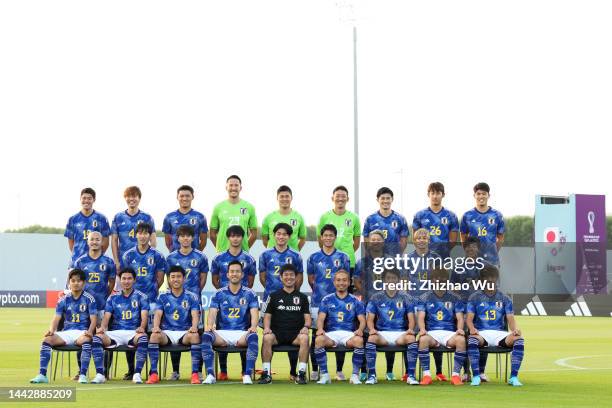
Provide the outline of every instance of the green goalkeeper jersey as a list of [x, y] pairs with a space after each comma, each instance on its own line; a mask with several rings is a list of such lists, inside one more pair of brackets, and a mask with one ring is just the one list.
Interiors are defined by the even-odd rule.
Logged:
[[216, 245], [216, 249], [218, 253], [225, 251], [229, 248], [229, 241], [226, 235], [226, 231], [230, 226], [239, 225], [245, 230], [245, 236], [242, 245], [243, 250], [249, 251], [248, 236], [249, 229], [257, 229], [257, 221], [255, 209], [251, 204], [246, 201], [241, 199], [238, 203], [234, 204], [226, 200], [216, 205], [213, 211], [209, 226], [210, 228], [218, 231]]
[[320, 236], [320, 231], [323, 226], [327, 224], [331, 224], [335, 226], [337, 230], [337, 236], [335, 242], [335, 247], [349, 256], [351, 269], [355, 267], [355, 251], [353, 245], [353, 237], [361, 237], [361, 228], [359, 218], [356, 214], [347, 210], [343, 215], [337, 215], [332, 209], [321, 216], [317, 229], [317, 236]]
[[277, 210], [267, 215], [263, 220], [261, 233], [264, 237], [266, 234], [269, 238], [267, 247], [270, 248], [274, 247], [276, 243], [273, 230], [276, 225], [280, 223], [285, 223], [291, 226], [293, 230], [293, 232], [288, 242], [288, 246], [294, 250], [299, 251], [298, 243], [300, 238], [305, 238], [307, 234], [306, 227], [303, 216], [293, 209], [289, 214], [285, 215], [281, 214], [279, 210]]

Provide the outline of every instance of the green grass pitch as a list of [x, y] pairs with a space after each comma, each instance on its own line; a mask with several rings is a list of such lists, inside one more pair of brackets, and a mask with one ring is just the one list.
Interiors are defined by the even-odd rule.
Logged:
[[[526, 355], [520, 375], [524, 388], [512, 388], [495, 378], [495, 358], [490, 356], [486, 372], [493, 381], [478, 388], [468, 386], [454, 387], [448, 384], [436, 383], [429, 387], [409, 386], [398, 381], [388, 383], [381, 378], [376, 386], [358, 386], [335, 382], [327, 387], [311, 383], [305, 386], [298, 386], [288, 382], [288, 365], [286, 355], [278, 354], [273, 361], [274, 381], [271, 385], [244, 386], [238, 382], [220, 383], [214, 386], [188, 385], [190, 361], [188, 353], [183, 354], [181, 369], [183, 377], [179, 382], [162, 381], [158, 386], [136, 385], [120, 380], [114, 380], [102, 385], [78, 385], [68, 379], [65, 366], [63, 377], [50, 385], [77, 385], [77, 403], [26, 403], [18, 406], [81, 406], [110, 408], [119, 407], [238, 407], [265, 406], [314, 407], [421, 406], [511, 406], [515, 407], [542, 406], [564, 407], [571, 406], [612, 407], [612, 318], [524, 317], [518, 315], [517, 319], [526, 339]], [[29, 386], [28, 381], [37, 373], [40, 342], [52, 316], [52, 309], [0, 309], [0, 386]], [[229, 364], [230, 378], [238, 381], [240, 368], [238, 356], [230, 356]], [[378, 373], [384, 373], [384, 355], [378, 354]], [[396, 357], [396, 377], [401, 375], [401, 356]], [[119, 376], [126, 371], [124, 358], [120, 355]], [[347, 355], [344, 371], [348, 374], [351, 367], [351, 355]], [[335, 366], [333, 354], [329, 354], [331, 368]]]

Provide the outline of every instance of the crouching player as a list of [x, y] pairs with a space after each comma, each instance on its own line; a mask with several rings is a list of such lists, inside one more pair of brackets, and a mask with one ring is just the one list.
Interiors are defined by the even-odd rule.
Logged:
[[251, 376], [253, 372], [258, 353], [258, 344], [257, 327], [259, 319], [258, 302], [257, 295], [250, 289], [242, 285], [243, 267], [241, 261], [235, 260], [229, 263], [227, 275], [229, 282], [228, 286], [218, 290], [211, 300], [206, 327], [202, 337], [201, 347], [203, 360], [207, 370], [207, 376], [201, 383], [206, 384], [212, 384], [216, 382], [214, 374], [214, 355], [213, 346], [227, 347], [228, 346], [247, 347], [246, 360], [246, 368], [243, 374], [243, 384], [252, 384]]
[[[84, 291], [86, 275], [82, 269], [73, 269], [68, 276], [71, 293], [60, 300], [56, 307], [56, 313], [49, 329], [45, 334], [40, 351], [40, 367], [39, 374], [29, 381], [32, 383], [48, 383], [47, 369], [51, 356], [53, 346], [73, 345], [82, 346], [81, 362], [83, 366], [91, 358], [91, 342], [96, 325], [97, 317], [97, 308], [94, 297]], [[79, 376], [79, 383], [87, 383], [86, 371]], [[64, 319], [63, 331], [57, 331], [60, 321]]]
[[[363, 332], [366, 324], [365, 319], [365, 309], [363, 303], [353, 295], [348, 293], [351, 278], [348, 271], [342, 269], [337, 271], [334, 277], [334, 284], [336, 292], [325, 296], [320, 302], [317, 324], [317, 336], [315, 342], [315, 354], [321, 375], [318, 384], [330, 384], [331, 380], [327, 368], [326, 347], [346, 346], [353, 349], [353, 373], [350, 379], [350, 384], [361, 384], [359, 377], [359, 371], [363, 362], [364, 352]], [[358, 322], [358, 328], [354, 328]]]
[[414, 332], [415, 322], [414, 310], [417, 302], [415, 298], [405, 293], [398, 292], [394, 287], [400, 282], [400, 276], [398, 271], [394, 269], [388, 269], [383, 273], [382, 280], [384, 286], [382, 291], [375, 293], [370, 300], [367, 307], [367, 322], [369, 334], [365, 348], [367, 365], [368, 377], [366, 384], [377, 384], [376, 371], [376, 346], [405, 346], [408, 360], [408, 372], [407, 383], [413, 385], [419, 384], [415, 377], [417, 354], [417, 345]]
[[156, 304], [154, 312], [153, 327], [148, 349], [151, 366], [149, 377], [147, 384], [159, 383], [158, 369], [159, 345], [182, 344], [190, 347], [192, 364], [191, 384], [200, 384], [198, 373], [201, 355], [200, 338], [198, 331], [198, 325], [200, 314], [200, 300], [197, 295], [183, 289], [186, 272], [180, 265], [174, 265], [169, 268], [167, 276], [169, 289], [165, 292], [160, 293], [156, 300]]
[[[101, 326], [97, 329], [97, 333], [93, 338], [92, 352], [97, 374], [91, 383], [102, 383], [106, 381], [104, 374], [104, 347], [112, 348], [122, 346], [136, 347], [136, 358], [135, 371], [132, 378], [133, 383], [142, 383], [141, 371], [147, 357], [148, 341], [146, 331], [149, 309], [149, 301], [145, 294], [133, 288], [136, 278], [136, 272], [130, 268], [123, 268], [119, 274], [119, 278], [122, 291], [117, 294], [110, 296], [106, 302], [105, 311]], [[107, 329], [111, 322], [111, 330]]]
[[[481, 280], [485, 282], [485, 290], [477, 291], [470, 296], [467, 307], [467, 323], [470, 333], [468, 340], [468, 353], [473, 375], [471, 385], [477, 386], [481, 383], [479, 362], [480, 354], [479, 347], [496, 346], [512, 348], [511, 365], [511, 377], [508, 385], [517, 386], [522, 385], [518, 378], [518, 374], [524, 354], [524, 340], [514, 318], [512, 299], [497, 290], [497, 281], [499, 277], [499, 271], [495, 266], [485, 265], [480, 274]], [[506, 323], [510, 330], [506, 331]]]
[[[466, 359], [466, 343], [464, 329], [464, 304], [456, 294], [445, 290], [439, 290], [426, 291], [419, 299], [419, 303], [417, 307], [419, 332], [419, 348], [418, 353], [421, 366], [423, 370], [423, 376], [420, 385], [429, 385], [433, 382], [429, 369], [430, 365], [429, 348], [443, 346], [455, 349], [454, 367], [450, 381], [454, 385], [463, 385], [459, 374]], [[433, 284], [447, 283], [450, 274], [444, 269], [434, 269], [431, 276]]]

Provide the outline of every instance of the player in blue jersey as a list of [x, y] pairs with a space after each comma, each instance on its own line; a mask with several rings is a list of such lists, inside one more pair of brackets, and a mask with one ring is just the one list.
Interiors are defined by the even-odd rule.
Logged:
[[169, 290], [159, 294], [154, 306], [154, 323], [148, 347], [148, 351], [151, 367], [147, 384], [152, 384], [160, 382], [157, 370], [159, 355], [159, 347], [168, 344], [190, 346], [192, 367], [191, 384], [200, 384], [198, 372], [201, 356], [200, 337], [198, 333], [198, 324], [200, 320], [200, 300], [195, 293], [184, 290], [185, 271], [180, 265], [174, 265], [169, 268], [167, 275]]
[[109, 245], [110, 226], [106, 217], [93, 209], [93, 205], [96, 199], [96, 192], [91, 188], [87, 187], [82, 190], [80, 195], [81, 209], [78, 213], [70, 217], [65, 230], [64, 235], [68, 240], [68, 245], [71, 252], [71, 256], [70, 267], [73, 267], [73, 263], [81, 256], [87, 253], [88, 249], [87, 241], [88, 235], [91, 231], [98, 231], [103, 235], [102, 248], [102, 253], [105, 253]]
[[148, 298], [151, 304], [151, 310], [157, 297], [159, 288], [163, 283], [164, 279], [164, 275], [168, 269], [166, 261], [161, 253], [150, 246], [150, 236], [153, 230], [151, 225], [147, 223], [139, 223], [136, 228], [137, 246], [126, 252], [123, 257], [121, 268], [133, 268], [136, 272], [136, 280], [134, 288], [144, 293]]
[[[335, 242], [337, 234], [337, 230], [335, 226], [331, 224], [326, 224], [319, 230], [321, 245], [321, 250], [312, 254], [307, 261], [307, 267], [308, 283], [312, 289], [311, 306], [310, 308], [312, 321], [315, 322], [312, 335], [311, 352], [312, 370], [311, 377], [314, 381], [318, 380], [318, 367], [314, 353], [314, 344], [316, 336], [316, 322], [318, 314], [319, 305], [323, 297], [336, 291], [334, 284], [334, 279], [335, 273], [339, 270], [350, 271], [350, 260], [347, 254], [335, 248]], [[342, 371], [345, 359], [345, 352], [336, 352], [336, 358], [337, 378], [344, 378]]]
[[524, 356], [524, 340], [514, 318], [513, 305], [511, 299], [497, 290], [497, 284], [499, 277], [499, 271], [495, 266], [485, 265], [480, 274], [482, 282], [486, 285], [484, 291], [477, 291], [470, 296], [467, 306], [467, 324], [470, 334], [468, 341], [468, 353], [473, 375], [471, 385], [476, 386], [481, 384], [480, 369], [480, 347], [494, 346], [512, 347], [511, 366], [511, 376], [509, 380], [509, 385], [516, 386], [522, 385], [518, 378], [518, 373]]
[[320, 303], [317, 321], [317, 336], [315, 342], [315, 353], [319, 367], [320, 377], [318, 384], [330, 384], [331, 380], [327, 368], [326, 348], [340, 346], [353, 348], [353, 372], [350, 379], [350, 384], [361, 384], [359, 373], [364, 357], [364, 348], [363, 333], [366, 325], [365, 316], [365, 308], [362, 302], [348, 292], [351, 279], [349, 271], [339, 269], [334, 276], [334, 284], [336, 292], [325, 296]]
[[263, 252], [259, 259], [259, 278], [261, 283], [264, 287], [264, 302], [271, 293], [283, 288], [280, 276], [280, 269], [285, 264], [294, 264], [297, 270], [296, 287], [301, 287], [303, 280], [303, 263], [301, 255], [294, 250], [288, 247], [288, 241], [293, 232], [292, 227], [285, 223], [278, 223], [273, 230], [276, 242], [276, 245], [272, 248]]
[[434, 268], [443, 266], [443, 260], [438, 254], [431, 250], [430, 245], [430, 235], [428, 229], [421, 228], [413, 232], [413, 242], [416, 250], [407, 255], [410, 261], [408, 269], [404, 273], [414, 285], [414, 290], [411, 291], [411, 295], [418, 296], [425, 292], [421, 288], [422, 283], [430, 280], [430, 274]]
[[[111, 247], [116, 266], [120, 267], [124, 254], [137, 245], [136, 234], [136, 226], [141, 222], [149, 223], [152, 227], [153, 231], [150, 236], [150, 245], [156, 249], [157, 242], [154, 219], [150, 215], [140, 210], [139, 206], [142, 196], [140, 188], [136, 186], [130, 186], [125, 189], [124, 196], [127, 205], [127, 209], [116, 214], [111, 225]], [[125, 353], [128, 365], [128, 371], [123, 378], [125, 380], [132, 380], [134, 373], [134, 368], [135, 352], [129, 351]], [[117, 280], [115, 290], [120, 292], [121, 288]]]
[[229, 282], [227, 276], [227, 269], [230, 262], [236, 260], [242, 263], [244, 271], [242, 285], [251, 288], [253, 287], [255, 277], [257, 272], [255, 259], [248, 253], [242, 249], [245, 232], [241, 226], [237, 225], [232, 225], [227, 229], [226, 233], [229, 243], [229, 247], [227, 251], [218, 254], [212, 259], [211, 266], [212, 284], [217, 289], [227, 286]]
[[[110, 296], [106, 302], [103, 319], [92, 341], [92, 353], [97, 374], [91, 383], [102, 383], [106, 381], [104, 374], [104, 347], [112, 348], [120, 346], [127, 346], [136, 347], [136, 366], [132, 381], [136, 383], [142, 383], [141, 371], [147, 357], [148, 341], [146, 331], [149, 309], [149, 302], [147, 296], [143, 293], [133, 289], [137, 273], [132, 269], [126, 268], [119, 273], [121, 292]], [[83, 370], [87, 372], [87, 366]]]
[[454, 267], [456, 268], [451, 273], [450, 281], [453, 283], [468, 284], [468, 290], [453, 291], [458, 295], [459, 295], [463, 302], [467, 302], [468, 298], [474, 291], [474, 286], [473, 282], [480, 280], [480, 272], [485, 265], [483, 258], [479, 258], [480, 246], [480, 240], [475, 237], [468, 237], [463, 244], [464, 251], [465, 253], [463, 265]]
[[101, 322], [107, 297], [111, 294], [115, 286], [116, 274], [116, 266], [112, 258], [102, 254], [102, 236], [100, 232], [96, 231], [91, 231], [88, 236], [88, 252], [76, 260], [74, 264], [75, 267], [84, 271], [86, 275], [86, 280], [85, 291], [94, 297], [98, 310], [98, 322]]
[[415, 374], [417, 358], [417, 346], [414, 329], [415, 325], [415, 319], [414, 312], [417, 300], [407, 293], [398, 292], [395, 286], [400, 282], [400, 276], [398, 271], [394, 269], [388, 269], [383, 272], [382, 281], [382, 287], [370, 299], [367, 306], [367, 324], [369, 333], [365, 348], [368, 376], [366, 384], [377, 384], [376, 369], [376, 352], [377, 346], [405, 346], [407, 357], [407, 383], [411, 385], [419, 384], [415, 378]]
[[389, 187], [382, 187], [377, 192], [377, 200], [379, 204], [379, 210], [366, 218], [363, 228], [363, 233], [364, 241], [367, 242], [372, 231], [377, 230], [382, 231], [385, 239], [385, 243], [396, 253], [403, 253], [408, 243], [409, 229], [406, 219], [400, 214], [391, 209], [394, 197], [393, 192]]
[[[127, 205], [127, 209], [116, 214], [112, 222], [111, 229], [111, 248], [116, 265], [120, 265], [120, 261], [127, 250], [131, 249], [137, 245], [136, 236], [136, 225], [143, 222], [149, 223], [153, 228], [153, 232], [150, 237], [150, 245], [156, 248], [156, 237], [154, 220], [149, 214], [140, 210], [139, 207], [142, 195], [141, 190], [136, 185], [125, 188], [124, 197]], [[121, 289], [117, 286], [117, 290]]]
[[486, 183], [482, 182], [475, 185], [473, 189], [476, 206], [471, 210], [465, 213], [462, 218], [460, 227], [461, 235], [461, 241], [465, 242], [467, 238], [471, 236], [476, 237], [481, 241], [481, 255], [487, 263], [497, 266], [499, 266], [499, 258], [498, 253], [503, 244], [505, 231], [505, 222], [502, 214], [488, 205], [488, 201], [490, 197], [490, 186]]
[[206, 245], [208, 233], [208, 224], [205, 216], [192, 208], [192, 202], [194, 198], [194, 191], [192, 187], [187, 185], [182, 185], [177, 190], [177, 198], [179, 205], [178, 209], [166, 215], [163, 222], [163, 226], [162, 230], [165, 235], [165, 243], [167, 248], [171, 252], [180, 248], [180, 244], [176, 233], [178, 228], [182, 225], [189, 225], [193, 227], [195, 232], [194, 238], [192, 244], [193, 248], [202, 251]]
[[[433, 382], [429, 369], [429, 348], [441, 346], [455, 348], [454, 366], [451, 378], [451, 383], [456, 386], [463, 385], [460, 375], [461, 370], [467, 357], [465, 333], [463, 329], [465, 305], [457, 295], [447, 290], [442, 290], [442, 285], [426, 292], [420, 297], [418, 306], [419, 348], [418, 353], [421, 366], [423, 370], [423, 376], [420, 385], [429, 385]], [[434, 269], [431, 275], [431, 281], [434, 285], [447, 284], [449, 275], [445, 269]]]
[[[227, 275], [228, 267], [229, 263], [235, 260], [241, 262], [243, 269], [243, 274], [242, 285], [249, 288], [253, 288], [255, 277], [257, 272], [255, 259], [243, 249], [243, 241], [245, 234], [245, 230], [239, 225], [232, 225], [227, 228], [226, 234], [229, 244], [229, 248], [224, 252], [220, 253], [213, 258], [211, 265], [212, 282], [215, 289], [219, 289], [228, 285], [229, 281]], [[229, 379], [227, 373], [227, 363], [228, 353], [222, 352], [218, 353], [219, 366], [218, 381], [225, 381]], [[246, 353], [241, 351], [240, 355], [243, 373], [246, 368]], [[297, 356], [295, 361], [297, 362]]]
[[253, 372], [258, 353], [258, 343], [257, 328], [259, 319], [258, 302], [257, 295], [250, 289], [245, 287], [241, 284], [243, 272], [242, 265], [239, 261], [232, 261], [229, 265], [227, 274], [230, 281], [229, 285], [217, 291], [211, 301], [205, 331], [202, 336], [202, 358], [206, 367], [207, 375], [202, 384], [212, 384], [216, 382], [214, 371], [214, 357], [213, 346], [222, 347], [230, 346], [247, 347], [247, 357], [246, 368], [243, 374], [243, 384], [252, 384], [251, 376]]
[[[69, 274], [69, 283], [70, 293], [59, 301], [56, 307], [55, 315], [49, 329], [45, 332], [40, 351], [40, 367], [39, 374], [29, 381], [32, 383], [48, 383], [47, 370], [51, 355], [53, 346], [73, 345], [82, 346], [81, 362], [83, 367], [85, 361], [89, 361], [91, 354], [91, 342], [95, 330], [97, 318], [97, 308], [94, 298], [84, 291], [85, 281], [85, 272], [79, 269], [73, 269]], [[79, 376], [79, 383], [88, 383], [86, 372]], [[63, 319], [63, 330], [58, 331], [58, 327]]]
[[412, 227], [413, 231], [423, 228], [428, 229], [430, 236], [430, 245], [431, 249], [443, 258], [449, 257], [451, 251], [457, 242], [459, 233], [459, 224], [457, 216], [451, 211], [442, 206], [442, 201], [445, 195], [445, 190], [444, 185], [440, 182], [434, 182], [428, 185], [427, 193], [430, 203], [428, 207], [416, 213], [413, 219]]

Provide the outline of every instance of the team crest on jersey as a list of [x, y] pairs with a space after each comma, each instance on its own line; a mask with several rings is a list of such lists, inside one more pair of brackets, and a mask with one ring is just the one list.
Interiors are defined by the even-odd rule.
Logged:
[[100, 270], [100, 271], [104, 272], [106, 269], [106, 264], [101, 264], [99, 268]]
[[348, 227], [350, 227], [352, 223], [352, 220], [348, 219], [345, 220], [345, 225]]
[[247, 301], [246, 302], [246, 298], [240, 298], [239, 303], [242, 306], [246, 305]]
[[495, 307], [499, 309], [501, 309], [503, 307], [503, 303], [500, 301], [496, 301], [495, 303]]
[[98, 225], [97, 221], [95, 220], [93, 220], [92, 225], [93, 228], [96, 228]]
[[196, 267], [197, 265], [197, 261], [196, 259], [192, 259], [190, 262], [190, 264], [192, 267]]
[[396, 306], [399, 310], [400, 309], [402, 308], [402, 304], [404, 304], [400, 301], [398, 301], [397, 303], [396, 301]]
[[191, 219], [190, 217], [189, 224], [191, 225], [195, 225], [196, 223], [196, 219], [192, 217]]
[[340, 265], [340, 261], [339, 259], [335, 259], [333, 263], [335, 267], [339, 267]]
[[242, 215], [246, 215], [247, 213], [247, 208], [240, 208], [240, 214]]
[[86, 310], [86, 304], [82, 303], [84, 304], [80, 304], [79, 307], [79, 311], [81, 312], [85, 312]]
[[443, 217], [441, 218], [441, 222], [443, 225], [447, 225], [448, 223], [448, 219], [447, 217]]
[[184, 309], [188, 309], [189, 305], [189, 302], [187, 300], [183, 300], [181, 303], [181, 305]]
[[444, 305], [445, 309], [450, 310], [452, 309], [452, 302], [445, 302]]
[[293, 297], [293, 304], [295, 305], [299, 305], [300, 303], [300, 298], [298, 297]]
[[391, 222], [392, 229], [393, 227], [394, 229], [397, 228], [398, 224], [399, 223], [395, 220]]
[[488, 220], [489, 225], [494, 225], [495, 223], [495, 218], [491, 217], [489, 217]]
[[292, 259], [291, 257], [287, 257], [285, 260], [285, 263], [288, 264], [292, 264]]
[[153, 264], [154, 266], [154, 258], [152, 257], [148, 257], [147, 259], [147, 263], [152, 266]]
[[131, 305], [134, 308], [138, 308], [138, 301], [136, 300], [132, 300]]
[[139, 219], [138, 221], [137, 219], [136, 225], [138, 225], [144, 222], [144, 221]]
[[352, 305], [351, 303], [347, 303], [346, 305], [346, 309], [347, 311], [351, 311], [352, 309]]

